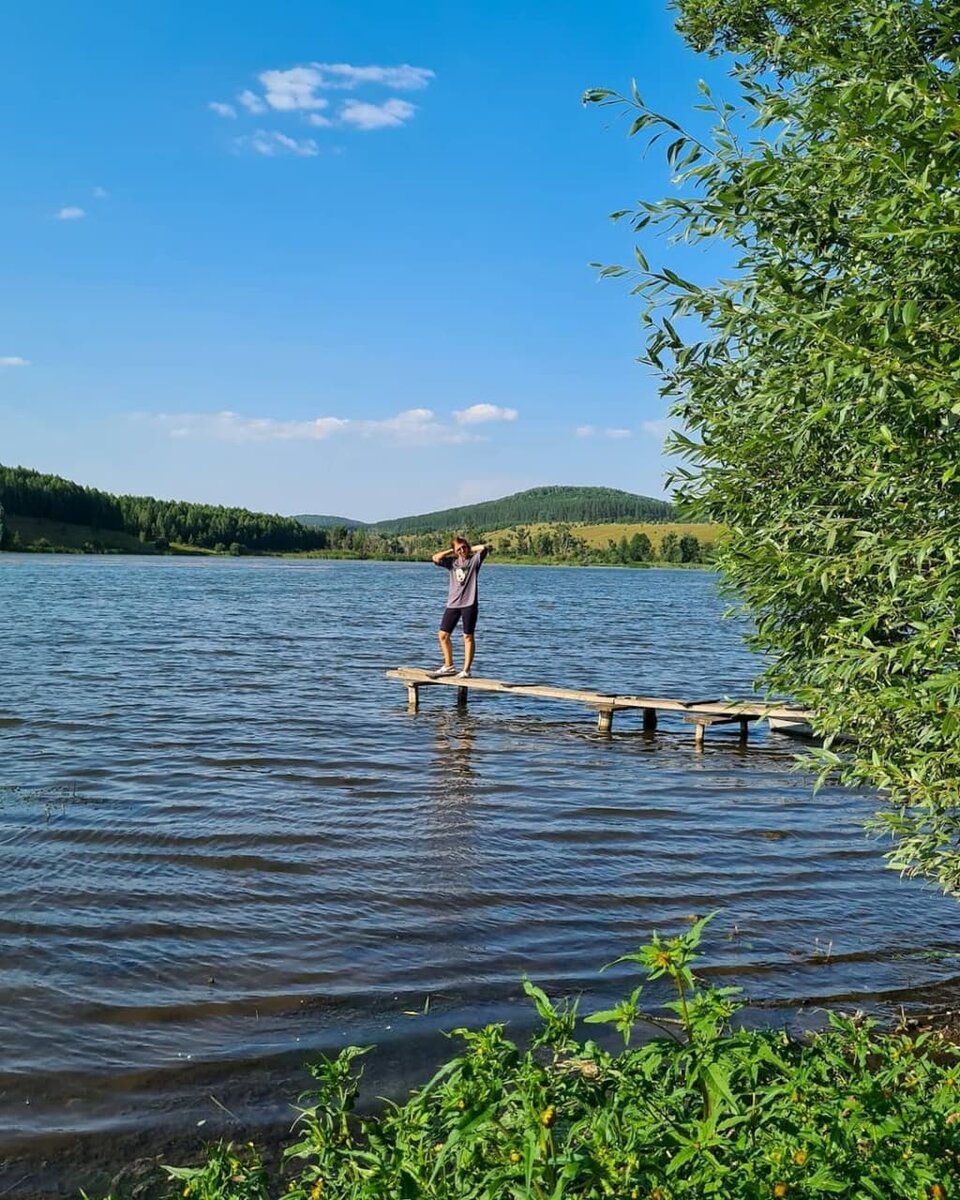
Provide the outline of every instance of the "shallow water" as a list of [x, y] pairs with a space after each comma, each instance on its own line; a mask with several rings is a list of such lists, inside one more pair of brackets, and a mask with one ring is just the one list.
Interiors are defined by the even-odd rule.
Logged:
[[[429, 566], [346, 562], [97, 558], [0, 555], [0, 1045], [0, 1152], [24, 1151], [65, 1135], [134, 1129], [148, 1139], [211, 1117], [211, 1094], [228, 1107], [253, 1109], [310, 1054], [349, 1042], [385, 1042], [398, 1063], [431, 1032], [471, 1021], [517, 1017], [523, 971], [551, 989], [583, 992], [586, 1009], [610, 998], [627, 980], [595, 969], [651, 933], [683, 927], [692, 914], [721, 909], [707, 942], [706, 968], [768, 1007], [891, 1005], [960, 977], [956, 903], [897, 879], [859, 828], [873, 797], [829, 788], [811, 797], [810, 779], [792, 770], [793, 742], [761, 732], [744, 751], [726, 728], [708, 731], [705, 753], [694, 753], [690, 728], [664, 718], [655, 737], [640, 732], [641, 714], [619, 714], [613, 738], [598, 737], [590, 714], [574, 705], [471, 693], [467, 710], [456, 709], [453, 689], [425, 690], [418, 715], [405, 712], [405, 691], [382, 672], [396, 664], [432, 664], [446, 578]], [[707, 572], [497, 567], [484, 567], [477, 672], [508, 679], [693, 698], [748, 695], [756, 667]]]

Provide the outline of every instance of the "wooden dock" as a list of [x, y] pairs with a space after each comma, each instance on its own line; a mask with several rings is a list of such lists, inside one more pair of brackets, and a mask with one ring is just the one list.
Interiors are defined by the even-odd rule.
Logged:
[[608, 693], [546, 685], [536, 682], [511, 682], [479, 677], [464, 679], [451, 676], [434, 679], [427, 671], [416, 668], [402, 667], [386, 671], [386, 677], [400, 681], [407, 689], [408, 711], [415, 712], [419, 709], [420, 689], [429, 686], [457, 688], [457, 704], [466, 705], [469, 689], [500, 694], [565, 701], [582, 705], [597, 713], [597, 731], [606, 735], [612, 732], [615, 712], [641, 710], [644, 731], [651, 732], [657, 729], [659, 712], [682, 714], [684, 721], [694, 726], [694, 744], [702, 747], [706, 729], [716, 725], [739, 724], [740, 739], [746, 741], [750, 722], [772, 719], [801, 727], [811, 721], [813, 714], [808, 710], [787, 705], [754, 700], [734, 701], [723, 699], [682, 700], [677, 698]]

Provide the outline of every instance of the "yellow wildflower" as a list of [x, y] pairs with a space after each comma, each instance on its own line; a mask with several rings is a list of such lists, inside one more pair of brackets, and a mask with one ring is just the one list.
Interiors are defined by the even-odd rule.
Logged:
[[540, 1122], [545, 1128], [549, 1128], [554, 1124], [556, 1117], [556, 1107], [550, 1103], [543, 1111], [540, 1116]]
[[803, 1167], [808, 1157], [806, 1150], [800, 1149], [793, 1154], [793, 1161], [795, 1165]]

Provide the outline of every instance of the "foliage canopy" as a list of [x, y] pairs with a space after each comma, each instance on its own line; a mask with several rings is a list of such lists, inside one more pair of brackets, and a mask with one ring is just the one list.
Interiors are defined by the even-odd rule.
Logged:
[[[588, 92], [586, 100], [625, 107], [633, 134], [666, 138], [676, 194], [620, 214], [638, 232], [655, 226], [688, 243], [723, 241], [737, 254], [736, 278], [705, 288], [665, 267], [652, 270], [639, 246], [636, 269], [606, 268], [609, 275], [633, 274], [646, 306], [646, 362], [658, 370], [683, 428], [673, 441], [686, 463], [678, 472], [680, 498], [698, 515], [725, 525], [718, 563], [757, 621], [756, 646], [770, 655], [766, 683], [817, 709], [827, 742], [821, 765], [883, 792], [888, 803], [873, 825], [893, 837], [890, 865], [960, 896], [960, 252], [960, 7], [954, 0], [675, 0], [679, 28], [694, 49], [732, 54], [737, 103], [716, 100], [701, 86], [714, 131], [701, 140], [645, 106], [637, 90], [627, 99], [606, 91]], [[841, 733], [853, 739], [850, 752], [830, 740]]]

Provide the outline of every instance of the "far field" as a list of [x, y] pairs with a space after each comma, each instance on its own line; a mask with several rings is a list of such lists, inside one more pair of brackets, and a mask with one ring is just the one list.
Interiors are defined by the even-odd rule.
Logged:
[[[635, 533], [644, 533], [648, 536], [656, 552], [658, 552], [662, 538], [671, 532], [679, 537], [691, 533], [703, 545], [715, 542], [720, 534], [720, 526], [709, 523], [687, 523], [666, 522], [658, 523], [586, 524], [571, 523], [569, 527], [575, 536], [583, 539], [589, 549], [606, 549], [611, 540], [617, 543], [625, 537], [629, 540]], [[557, 527], [555, 523], [540, 523], [523, 526], [532, 536], [543, 531], [552, 531]], [[485, 536], [496, 546], [498, 539], [513, 535], [514, 529], [502, 529], [487, 532]]]

